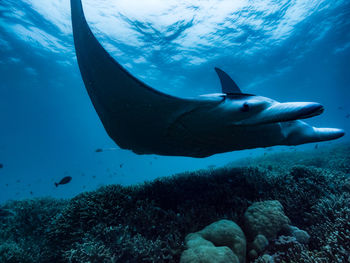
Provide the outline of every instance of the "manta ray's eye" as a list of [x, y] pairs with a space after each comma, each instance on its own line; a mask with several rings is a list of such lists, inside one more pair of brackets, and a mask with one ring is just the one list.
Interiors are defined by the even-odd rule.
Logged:
[[241, 110], [243, 112], [248, 112], [250, 108], [247, 102], [245, 102], [242, 107]]

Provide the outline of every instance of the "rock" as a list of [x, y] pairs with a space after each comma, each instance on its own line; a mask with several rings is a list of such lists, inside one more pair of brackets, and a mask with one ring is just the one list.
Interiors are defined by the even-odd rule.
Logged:
[[196, 233], [192, 233], [188, 235], [187, 235], [185, 239], [186, 246], [189, 248], [191, 248], [201, 246], [213, 246], [214, 248], [214, 244], [211, 242], [206, 240], [200, 235]]
[[[214, 255], [221, 255], [226, 258], [237, 259], [237, 261], [224, 261], [227, 262], [237, 262], [244, 263], [246, 254], [246, 240], [243, 232], [237, 224], [229, 220], [220, 220], [209, 225], [200, 231], [187, 235], [185, 242], [188, 249], [183, 252], [183, 256], [181, 257], [182, 263], [193, 262], [222, 262], [220, 261], [195, 261], [205, 256], [203, 254], [205, 250], [204, 248], [207, 248], [208, 257], [214, 257]], [[235, 257], [232, 257], [230, 253], [228, 253], [226, 249], [222, 251], [222, 248], [226, 248], [230, 250]], [[221, 260], [221, 256], [217, 258]], [[218, 248], [221, 250], [214, 250]]]
[[253, 260], [257, 258], [258, 256], [258, 252], [257, 254], [256, 250], [253, 249], [249, 251], [248, 254], [249, 259]]
[[268, 240], [272, 240], [277, 237], [277, 233], [282, 229], [285, 224], [289, 224], [290, 222], [289, 218], [284, 214], [283, 208], [279, 201], [275, 200], [276, 201], [266, 201], [253, 203], [247, 210], [244, 215], [244, 223], [245, 229], [249, 239], [252, 240], [259, 234], [264, 235]]
[[294, 236], [298, 242], [303, 244], [307, 244], [309, 242], [310, 238], [310, 236], [306, 231], [298, 229], [299, 230], [295, 230], [292, 234], [293, 238]]
[[262, 261], [262, 262], [267, 263], [273, 263], [274, 261], [272, 256], [267, 254], [265, 254], [261, 257]]
[[183, 252], [180, 259], [180, 263], [239, 263], [238, 257], [227, 247], [220, 247], [200, 245], [196, 247], [192, 247], [188, 249]]
[[204, 239], [201, 235], [199, 235], [196, 233], [191, 233], [186, 236], [185, 241], [186, 245], [188, 248], [202, 246], [214, 246], [214, 244], [209, 241]]
[[306, 231], [302, 230], [295, 226], [287, 225], [286, 224], [283, 228], [284, 235], [286, 235], [294, 237], [299, 243], [306, 244], [309, 242], [310, 236]]
[[269, 243], [269, 242], [265, 236], [260, 234], [258, 234], [255, 238], [252, 244], [253, 249], [254, 248], [256, 252], [260, 254], [261, 253], [265, 250]]
[[203, 236], [203, 238], [210, 241], [216, 246], [226, 246], [230, 248], [238, 257], [241, 263], [245, 262], [246, 248], [246, 241], [244, 233], [238, 225], [232, 221], [228, 220], [222, 220], [215, 222], [206, 227], [202, 230], [197, 233]]
[[285, 224], [282, 228], [280, 232], [281, 235], [290, 236], [292, 236], [293, 232], [297, 230], [298, 230], [300, 229], [296, 227], [288, 224]]

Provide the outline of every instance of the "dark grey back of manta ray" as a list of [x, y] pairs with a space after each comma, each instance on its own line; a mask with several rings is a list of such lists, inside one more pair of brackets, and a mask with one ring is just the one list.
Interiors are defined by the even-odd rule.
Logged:
[[194, 153], [186, 153], [186, 149], [176, 149], [181, 146], [177, 140], [173, 138], [169, 138], [169, 130], [178, 117], [194, 110], [198, 107], [210, 107], [218, 104], [221, 100], [184, 99], [171, 96], [160, 92], [153, 89], [134, 77], [112, 58], [95, 38], [88, 25], [85, 18], [82, 7], [81, 0], [71, 0], [72, 21], [74, 40], [77, 58], [82, 77], [86, 88], [93, 104], [108, 134], [121, 148], [128, 149], [140, 154], [148, 153], [151, 154], [192, 156]]

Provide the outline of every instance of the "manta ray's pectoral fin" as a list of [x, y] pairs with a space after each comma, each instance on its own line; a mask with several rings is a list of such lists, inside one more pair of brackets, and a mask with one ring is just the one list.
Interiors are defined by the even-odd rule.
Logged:
[[220, 80], [222, 88], [222, 93], [229, 94], [240, 94], [242, 93], [240, 89], [237, 85], [227, 73], [220, 69], [216, 67], [214, 68]]
[[81, 0], [70, 0], [74, 42], [78, 64], [86, 89], [96, 111], [108, 135], [123, 149], [129, 149], [138, 154], [191, 155], [188, 149], [184, 150], [180, 143], [181, 137], [169, 139], [166, 134], [168, 126], [181, 114], [203, 107], [214, 107], [221, 103], [221, 99], [205, 98], [196, 99], [180, 98], [155, 90], [132, 75], [110, 55], [98, 41], [89, 27], [84, 14]]

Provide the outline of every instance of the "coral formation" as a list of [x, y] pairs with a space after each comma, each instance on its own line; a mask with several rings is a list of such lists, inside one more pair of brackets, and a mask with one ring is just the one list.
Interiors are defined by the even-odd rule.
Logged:
[[[318, 148], [309, 153], [297, 152], [269, 154], [259, 159], [253, 159], [245, 162], [245, 167], [238, 167], [233, 164], [220, 168], [190, 172], [163, 178], [135, 186], [110, 185], [91, 192], [85, 192], [69, 200], [57, 200], [48, 198], [9, 202], [0, 206], [0, 262], [124, 262], [179, 262], [182, 253], [186, 250], [185, 243], [186, 236], [222, 219], [234, 221], [238, 226], [243, 226], [248, 239], [246, 262], [297, 262], [306, 263], [317, 262], [334, 263], [349, 262], [350, 254], [350, 193], [347, 186], [350, 179], [350, 145], [346, 144], [327, 149]], [[276, 220], [278, 228], [283, 223], [290, 222], [294, 227], [290, 226], [267, 231], [256, 226], [267, 226]], [[250, 223], [244, 223], [248, 215], [258, 210], [263, 212], [259, 220], [248, 219]], [[256, 204], [271, 204], [275, 215], [281, 217], [277, 219], [264, 212], [268, 206], [260, 207]], [[231, 248], [221, 250], [220, 255], [235, 255]], [[202, 236], [202, 240], [196, 239], [190, 241], [206, 244], [207, 239]], [[196, 254], [204, 253], [202, 249], [197, 249]], [[211, 241], [215, 249], [215, 242]]]
[[307, 232], [298, 228], [298, 227], [287, 225], [286, 228], [285, 228], [289, 235], [295, 237], [296, 241], [300, 242], [298, 243], [307, 244], [309, 242], [310, 236]]
[[[181, 258], [181, 262], [202, 262], [207, 258], [211, 257], [215, 258], [212, 253], [216, 255], [222, 254], [232, 261], [225, 261], [228, 262], [237, 262], [244, 263], [246, 254], [246, 241], [244, 233], [238, 225], [232, 221], [228, 220], [220, 220], [211, 224], [200, 231], [190, 234], [186, 238], [186, 245], [188, 249], [184, 251]], [[205, 247], [208, 247], [208, 254], [202, 253]], [[223, 252], [224, 247], [229, 248], [233, 254], [229, 253], [226, 248]], [[193, 260], [197, 257], [197, 261]], [[201, 251], [201, 253], [197, 252]]]
[[184, 251], [180, 259], [180, 263], [239, 263], [238, 257], [226, 246], [220, 247], [216, 247], [212, 245], [203, 245], [192, 247]]
[[250, 245], [251, 249], [248, 253], [248, 257], [251, 259], [253, 259], [257, 258], [259, 254], [263, 253], [268, 245], [269, 245], [269, 241], [267, 239], [264, 235], [258, 234]]
[[268, 245], [269, 243], [267, 239], [264, 235], [260, 234], [258, 234], [255, 238], [253, 242], [252, 241], [252, 246], [254, 250], [258, 253], [259, 253], [263, 252]]
[[277, 237], [277, 233], [283, 228], [283, 226], [290, 223], [290, 221], [284, 213], [283, 208], [279, 201], [275, 200], [271, 201], [256, 202], [248, 208], [244, 215], [244, 224], [246, 232], [245, 232], [252, 241], [257, 235], [261, 234], [269, 240], [275, 239]]

